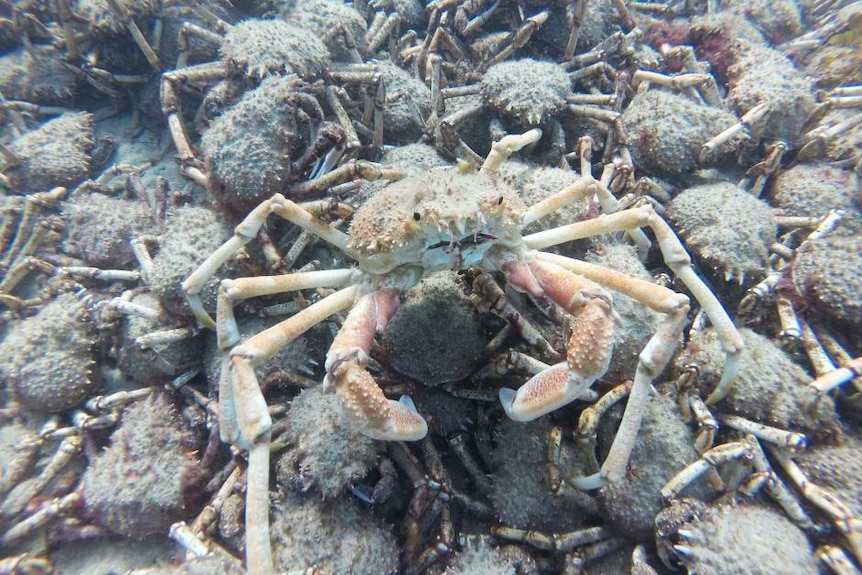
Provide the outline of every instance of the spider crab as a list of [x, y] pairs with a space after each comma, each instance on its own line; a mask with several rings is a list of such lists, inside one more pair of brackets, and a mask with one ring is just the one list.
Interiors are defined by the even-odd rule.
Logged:
[[[678, 344], [690, 306], [688, 297], [661, 286], [605, 268], [538, 250], [570, 240], [650, 226], [668, 265], [686, 284], [720, 332], [727, 357], [724, 378], [708, 401], [718, 401], [729, 388], [743, 343], [722, 305], [692, 270], [690, 257], [672, 230], [648, 204], [526, 236], [520, 230], [573, 200], [608, 191], [601, 182], [586, 173], [574, 184], [529, 208], [497, 176], [497, 169], [510, 154], [541, 139], [542, 131], [536, 128], [523, 134], [506, 136], [494, 144], [479, 171], [433, 170], [390, 184], [357, 211], [347, 234], [322, 221], [279, 193], [259, 205], [237, 227], [234, 236], [213, 254], [182, 284], [199, 323], [216, 329], [222, 360], [219, 394], [221, 439], [249, 449], [248, 492], [246, 515], [248, 569], [255, 573], [272, 573], [272, 561], [268, 531], [269, 441], [272, 422], [254, 368], [322, 320], [345, 309], [350, 310], [326, 357], [324, 387], [340, 395], [348, 419], [365, 434], [381, 440], [417, 440], [424, 437], [428, 427], [407, 396], [398, 401], [387, 399], [365, 367], [375, 334], [383, 331], [399, 306], [399, 295], [435, 270], [477, 268], [502, 272], [511, 286], [528, 294], [541, 306], [559, 306], [576, 318], [569, 341], [566, 361], [545, 369], [517, 390], [502, 389], [499, 396], [509, 417], [529, 421], [573, 401], [606, 371], [611, 353], [611, 334], [617, 319], [609, 289], [625, 294], [662, 313], [667, 317], [642, 351], [628, 407], [610, 454], [593, 482], [622, 478], [653, 380], [663, 370]], [[204, 309], [198, 294], [217, 268], [255, 237], [268, 215], [276, 214], [339, 248], [359, 262], [354, 268], [221, 280], [215, 322]], [[324, 287], [339, 290], [266, 330], [241, 343], [233, 311], [234, 303], [250, 297]]]

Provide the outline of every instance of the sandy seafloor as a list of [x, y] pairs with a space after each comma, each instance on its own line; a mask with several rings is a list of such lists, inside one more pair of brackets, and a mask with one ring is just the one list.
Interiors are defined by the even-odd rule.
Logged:
[[[408, 292], [386, 335], [377, 335], [369, 368], [390, 398], [410, 394], [431, 428], [425, 443], [386, 445], [355, 433], [334, 396], [319, 394], [326, 351], [345, 314], [326, 320], [258, 369], [275, 422], [270, 489], [276, 571], [331, 573], [629, 573], [633, 552], [645, 554], [639, 573], [781, 573], [826, 573], [839, 555], [856, 570], [862, 565], [862, 544], [841, 530], [856, 527], [862, 508], [859, 378], [818, 393], [809, 383], [862, 354], [862, 116], [862, 2], [767, 0], [632, 6], [629, 23], [605, 0], [587, 2], [573, 60], [563, 61], [575, 4], [503, 1], [483, 25], [463, 26], [483, 9], [454, 2], [439, 45], [444, 89], [481, 84], [470, 96], [444, 91], [444, 108], [432, 113], [431, 74], [418, 67], [434, 6], [403, 0], [353, 6], [333, 0], [246, 2], [119, 2], [126, 20], [101, 0], [76, 0], [65, 24], [39, 1], [0, 4], [0, 403], [0, 573], [237, 573], [244, 550], [242, 516], [246, 452], [215, 440], [219, 362], [213, 330], [199, 329], [179, 286], [255, 204], [278, 191], [298, 200], [342, 202], [330, 220], [346, 231], [344, 217], [383, 190], [384, 183], [359, 183], [296, 197], [317, 163], [298, 164], [316, 136], [338, 124], [331, 97], [340, 98], [355, 129], [355, 158], [399, 168], [409, 176], [486, 156], [491, 139], [541, 126], [543, 139], [506, 162], [495, 185], [512, 188], [529, 206], [579, 178], [578, 137], [591, 135], [593, 175], [612, 162], [634, 170], [603, 181], [617, 198], [647, 195], [688, 248], [697, 274], [710, 286], [746, 342], [735, 389], [710, 408], [718, 420], [685, 421], [677, 406], [710, 395], [722, 373], [725, 357], [695, 298], [672, 357], [654, 382], [643, 427], [622, 483], [585, 494], [568, 487], [552, 494], [545, 454], [552, 425], [563, 429], [558, 473], [564, 478], [590, 474], [607, 454], [622, 409], [609, 409], [592, 444], [574, 439], [579, 417], [597, 398], [634, 377], [638, 355], [663, 318], [623, 295], [613, 295], [618, 318], [610, 368], [574, 403], [527, 425], [507, 420], [497, 398], [498, 387], [518, 388], [531, 376], [522, 366], [498, 367], [511, 350], [550, 364], [560, 361], [573, 320], [567, 313], [549, 320], [526, 297], [508, 290], [511, 303], [556, 351], [531, 345], [483, 304], [467, 273], [434, 275]], [[297, 240], [296, 229], [270, 217], [265, 241], [254, 239], [217, 279], [354, 265], [346, 256], [319, 240], [288, 264], [277, 262]], [[629, 238], [615, 233], [550, 248], [691, 295], [654, 246], [639, 260]], [[696, 511], [674, 527], [655, 527], [654, 516], [669, 517], [658, 489], [698, 456], [711, 421], [717, 425], [713, 442], [747, 450], [686, 490]], [[175, 84], [193, 158], [183, 164], [200, 178], [184, 178], [159, 92], [178, 57], [177, 34], [184, 21], [204, 30], [189, 42], [189, 66], [214, 61], [216, 74]], [[245, 301], [235, 309], [243, 339], [331, 293], [327, 288]], [[222, 490], [220, 516], [201, 537], [216, 560], [195, 559], [167, 534], [175, 522], [193, 523], [233, 473], [234, 486]], [[602, 526], [586, 543], [562, 551], [490, 534], [499, 524], [535, 533], [561, 533]], [[372, 90], [345, 77], [350, 62], [384, 77], [383, 149], [374, 147]], [[794, 485], [788, 458], [833, 498], [843, 524]], [[594, 196], [573, 202], [546, 227], [585, 220], [609, 209]], [[762, 103], [770, 112], [705, 155], [701, 146]], [[736, 415], [763, 425], [784, 445], [762, 449], [733, 426]], [[440, 119], [473, 106], [477, 113], [454, 127], [474, 156], [442, 136]], [[157, 72], [132, 40], [129, 17], [150, 41], [161, 26]], [[194, 337], [144, 350], [138, 337], [181, 329]], [[679, 91], [635, 71], [701, 75]], [[450, 251], [487, 240], [495, 230], [482, 228], [444, 242]], [[526, 41], [495, 67], [490, 60], [519, 28]], [[99, 409], [93, 398], [125, 392], [148, 397]], [[50, 462], [64, 436], [75, 452], [56, 469]], [[396, 13], [401, 19], [390, 35], [366, 31]], [[99, 278], [81, 266], [139, 273]], [[146, 245], [153, 262], [133, 257], [135, 239]], [[154, 315], [145, 320], [123, 306], [131, 300]], [[204, 305], [214, 315], [214, 280], [204, 291]], [[430, 214], [408, 209], [397, 217], [426, 222]], [[753, 460], [763, 488], [748, 490]], [[346, 46], [337, 24], [348, 30], [356, 50]], [[685, 373], [695, 374], [688, 389], [676, 388]], [[25, 248], [26, 240], [50, 227], [41, 240]], [[227, 36], [218, 52], [213, 34]]]

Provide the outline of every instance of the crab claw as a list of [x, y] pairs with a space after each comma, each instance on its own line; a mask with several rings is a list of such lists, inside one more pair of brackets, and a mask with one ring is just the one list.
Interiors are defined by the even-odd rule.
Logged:
[[410, 396], [402, 396], [399, 401], [387, 399], [370, 374], [362, 367], [354, 363], [346, 363], [337, 368], [335, 374], [335, 388], [342, 401], [345, 412], [352, 425], [361, 433], [374, 439], [397, 441], [414, 441], [422, 439], [427, 435], [427, 423], [418, 413]]
[[525, 422], [530, 421], [559, 408], [581, 397], [589, 388], [596, 378], [571, 377], [567, 362], [561, 362], [542, 371], [534, 376], [516, 391], [508, 388], [500, 388], [499, 397], [507, 416], [513, 420]]
[[505, 411], [510, 418], [517, 421], [530, 421], [559, 408], [582, 396], [598, 378], [602, 376], [608, 369], [613, 347], [613, 329], [619, 317], [611, 306], [609, 299], [600, 291], [594, 293], [586, 290], [580, 290], [577, 295], [584, 302], [576, 319], [568, 344], [567, 361], [552, 366], [539, 372], [516, 391], [506, 388], [499, 389], [499, 397]]

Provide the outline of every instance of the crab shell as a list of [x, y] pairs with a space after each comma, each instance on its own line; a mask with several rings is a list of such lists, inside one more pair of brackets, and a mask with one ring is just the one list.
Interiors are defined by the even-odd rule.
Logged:
[[451, 169], [436, 169], [392, 183], [378, 193], [358, 210], [350, 225], [348, 247], [355, 253], [361, 269], [372, 274], [384, 274], [404, 264], [417, 264], [426, 272], [444, 269], [462, 269], [481, 266], [487, 250], [496, 244], [515, 249], [522, 245], [521, 224], [526, 207], [514, 190], [502, 184], [495, 173], [464, 173]]

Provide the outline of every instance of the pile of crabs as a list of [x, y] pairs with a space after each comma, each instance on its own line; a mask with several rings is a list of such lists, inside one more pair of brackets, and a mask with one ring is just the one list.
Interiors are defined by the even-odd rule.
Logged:
[[862, 369], [862, 46], [857, 35], [862, 2], [789, 0], [698, 2], [418, 0], [268, 0], [264, 2], [85, 0], [31, 1], [0, 6], [0, 455], [0, 575], [107, 569], [137, 573], [288, 573], [859, 573], [862, 569], [862, 433], [859, 429]]

